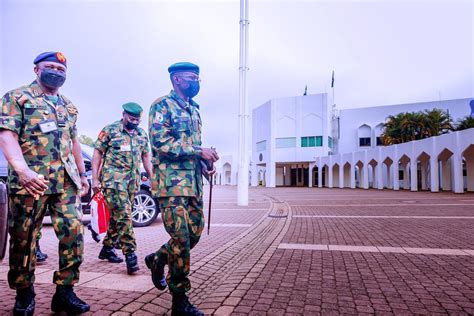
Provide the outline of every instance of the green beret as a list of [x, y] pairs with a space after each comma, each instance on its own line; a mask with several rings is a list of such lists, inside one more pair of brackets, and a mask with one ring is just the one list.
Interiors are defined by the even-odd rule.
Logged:
[[133, 102], [129, 102], [122, 105], [123, 110], [128, 114], [135, 117], [141, 117], [141, 115], [143, 111], [142, 107], [138, 104]]
[[196, 65], [192, 63], [186, 62], [179, 62], [172, 65], [168, 68], [169, 73], [172, 74], [176, 73], [177, 72], [193, 72], [199, 75], [199, 66]]

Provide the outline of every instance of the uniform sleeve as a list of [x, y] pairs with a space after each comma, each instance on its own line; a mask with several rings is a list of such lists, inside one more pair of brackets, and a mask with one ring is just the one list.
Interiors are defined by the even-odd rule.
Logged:
[[144, 144], [143, 154], [147, 154], [150, 153], [149, 139], [147, 134], [145, 132], [144, 134], [144, 138], [145, 146]]
[[22, 120], [22, 112], [20, 108], [19, 104], [16, 99], [11, 93], [7, 93], [2, 99], [2, 106], [0, 120], [0, 129], [4, 129], [9, 130], [16, 133], [16, 134], [20, 134], [21, 130]]
[[171, 133], [171, 116], [168, 110], [168, 107], [165, 100], [161, 100], [161, 101], [152, 105], [150, 109], [149, 120], [149, 129], [150, 143], [152, 151], [158, 153], [158, 154], [172, 159], [176, 159], [189, 156], [201, 155], [201, 147], [192, 145], [179, 139], [174, 138]]
[[104, 128], [103, 128], [101, 132], [100, 132], [96, 141], [94, 144], [94, 148], [98, 150], [102, 153], [106, 152], [107, 149], [109, 144], [110, 138], [110, 133], [106, 127]]
[[78, 137], [78, 134], [76, 125], [78, 113], [78, 110], [76, 106], [75, 106], [71, 103], [70, 103], [66, 105], [66, 108], [69, 114], [71, 120], [71, 124], [70, 131], [71, 138], [75, 138]]

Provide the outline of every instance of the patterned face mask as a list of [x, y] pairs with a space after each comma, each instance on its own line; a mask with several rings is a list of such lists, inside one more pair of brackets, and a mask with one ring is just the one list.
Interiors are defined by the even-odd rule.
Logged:
[[182, 92], [189, 98], [191, 99], [192, 98], [198, 94], [200, 89], [200, 82], [198, 81], [185, 80], [188, 86], [187, 88], [182, 88]]
[[66, 79], [66, 74], [63, 72], [57, 70], [45, 68], [43, 68], [41, 72], [40, 79], [43, 84], [47, 87], [52, 89], [56, 89], [62, 86], [64, 83]]

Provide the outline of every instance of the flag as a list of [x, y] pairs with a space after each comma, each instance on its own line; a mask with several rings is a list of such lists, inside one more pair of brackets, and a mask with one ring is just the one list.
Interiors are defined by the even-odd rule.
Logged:
[[332, 72], [332, 75], [331, 88], [334, 88], [334, 69]]

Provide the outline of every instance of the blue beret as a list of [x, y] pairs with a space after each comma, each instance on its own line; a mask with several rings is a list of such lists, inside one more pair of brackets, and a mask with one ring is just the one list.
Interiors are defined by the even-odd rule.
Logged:
[[133, 102], [129, 102], [122, 105], [123, 110], [130, 115], [136, 117], [141, 117], [141, 115], [143, 111], [142, 107], [138, 104]]
[[178, 72], [193, 72], [197, 74], [199, 74], [199, 66], [196, 65], [192, 63], [186, 62], [179, 62], [172, 65], [168, 68], [169, 73], [172, 74]]
[[59, 63], [67, 67], [67, 62], [65, 56], [60, 52], [44, 52], [36, 57], [34, 61], [35, 65], [41, 62], [45, 61], [49, 61]]

